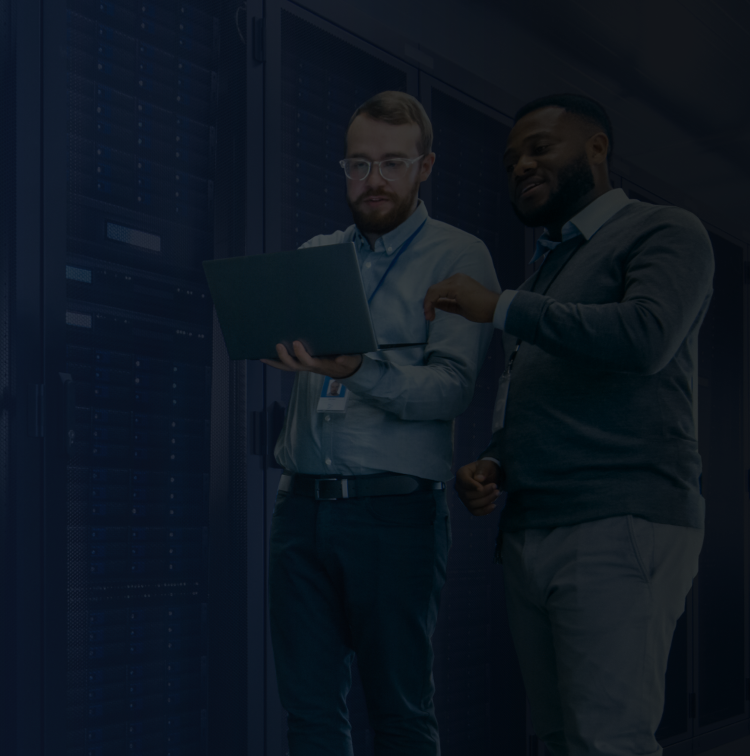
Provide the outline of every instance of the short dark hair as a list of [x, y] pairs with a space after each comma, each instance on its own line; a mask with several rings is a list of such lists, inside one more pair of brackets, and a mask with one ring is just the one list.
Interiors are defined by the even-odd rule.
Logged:
[[517, 111], [514, 118], [516, 122], [529, 113], [542, 108], [550, 106], [561, 107], [566, 111], [596, 126], [606, 134], [609, 142], [607, 160], [609, 165], [613, 147], [613, 131], [611, 121], [603, 106], [595, 100], [583, 95], [566, 93], [543, 96], [525, 105]]

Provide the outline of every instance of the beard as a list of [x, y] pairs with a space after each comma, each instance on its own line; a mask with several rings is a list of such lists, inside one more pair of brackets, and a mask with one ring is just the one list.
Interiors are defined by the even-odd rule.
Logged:
[[568, 210], [577, 206], [583, 198], [595, 188], [594, 176], [585, 154], [581, 153], [580, 158], [561, 169], [558, 175], [558, 186], [543, 205], [526, 211], [520, 211], [515, 202], [511, 202], [514, 212], [524, 225], [532, 227], [546, 227], [566, 217]]
[[[410, 188], [408, 195], [402, 198], [386, 190], [376, 190], [368, 191], [357, 199], [354, 203], [347, 197], [347, 201], [357, 228], [363, 233], [374, 233], [382, 235], [390, 232], [402, 224], [411, 214], [419, 189], [420, 182], [416, 181]], [[375, 208], [366, 208], [365, 201], [371, 196], [384, 196], [393, 202], [392, 208], [387, 213]]]

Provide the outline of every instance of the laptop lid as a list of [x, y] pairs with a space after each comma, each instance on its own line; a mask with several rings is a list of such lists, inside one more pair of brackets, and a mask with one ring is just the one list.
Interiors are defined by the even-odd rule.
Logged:
[[300, 340], [311, 356], [366, 353], [386, 349], [402, 348], [426, 344], [377, 344], [353, 242], [269, 254], [228, 258], [204, 261], [203, 265], [230, 359], [279, 359], [274, 345], [281, 343], [293, 354], [292, 341]]

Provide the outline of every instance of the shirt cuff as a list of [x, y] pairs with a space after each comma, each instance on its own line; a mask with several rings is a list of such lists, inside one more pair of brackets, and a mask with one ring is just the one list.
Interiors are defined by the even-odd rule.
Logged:
[[380, 379], [382, 375], [383, 366], [382, 361], [371, 358], [366, 354], [362, 354], [362, 362], [358, 370], [352, 375], [346, 378], [339, 379], [346, 388], [353, 392], [362, 394], [366, 393], [375, 386]]
[[501, 466], [500, 462], [496, 459], [492, 457], [482, 457], [480, 461], [486, 460], [490, 460], [497, 464], [498, 467], [502, 467]]
[[511, 303], [517, 292], [516, 290], [505, 290], [500, 295], [493, 318], [493, 324], [496, 329], [501, 330], [505, 330], [505, 322], [508, 310]]

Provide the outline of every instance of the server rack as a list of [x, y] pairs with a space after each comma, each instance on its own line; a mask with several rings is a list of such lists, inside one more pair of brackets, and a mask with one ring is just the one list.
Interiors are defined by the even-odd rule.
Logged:
[[4, 620], [0, 625], [0, 705], [0, 735], [13, 752], [16, 747], [16, 722], [18, 717], [16, 660], [22, 651], [17, 642], [16, 580], [17, 576], [16, 514], [12, 505], [18, 485], [12, 472], [17, 462], [13, 453], [15, 444], [13, 414], [16, 390], [11, 351], [16, 348], [16, 340], [12, 338], [12, 322], [16, 305], [16, 156], [17, 152], [16, 123], [17, 117], [15, 39], [11, 2], [4, 0], [0, 4], [0, 108], [4, 114], [0, 121], [0, 143], [3, 147], [0, 157], [0, 202], [5, 211], [0, 215], [0, 556], [0, 573], [5, 577], [0, 583], [0, 605], [4, 610]]
[[[46, 415], [45, 444], [46, 615], [45, 652], [45, 752], [75, 755], [133, 753], [204, 754], [208, 752], [209, 571], [211, 499], [232, 485], [210, 478], [217, 449], [216, 407], [229, 399], [216, 394], [228, 385], [227, 369], [217, 386], [213, 312], [200, 261], [214, 256], [214, 208], [220, 16], [227, 3], [72, 0], [46, 4], [41, 22], [44, 56], [44, 302]], [[244, 674], [236, 685], [241, 700], [247, 683]], [[215, 632], [210, 642], [218, 649], [222, 640]], [[211, 595], [227, 595], [218, 585]]]

